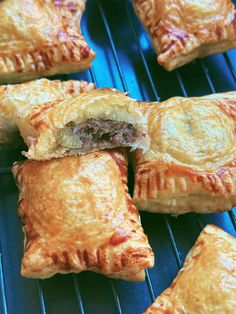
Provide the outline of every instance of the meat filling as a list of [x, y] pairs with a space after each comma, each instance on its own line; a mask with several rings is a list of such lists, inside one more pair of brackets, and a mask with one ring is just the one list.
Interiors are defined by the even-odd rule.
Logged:
[[100, 149], [131, 146], [140, 136], [144, 136], [141, 132], [135, 129], [133, 125], [125, 122], [120, 121], [108, 120], [103, 120], [89, 119], [76, 125], [71, 123], [66, 126], [62, 131], [60, 140], [60, 144], [65, 147], [76, 149], [80, 149], [83, 151], [87, 151], [96, 149]]

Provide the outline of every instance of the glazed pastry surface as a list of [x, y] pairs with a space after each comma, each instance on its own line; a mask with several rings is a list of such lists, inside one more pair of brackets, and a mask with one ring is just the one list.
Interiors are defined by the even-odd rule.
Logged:
[[136, 155], [134, 200], [139, 209], [154, 212], [180, 214], [192, 211], [204, 213], [230, 210], [236, 203], [236, 138], [235, 134], [236, 120], [236, 92], [216, 94], [203, 97], [189, 98], [175, 97], [161, 103], [144, 104], [143, 108], [149, 115], [148, 122], [150, 141], [150, 147], [146, 153], [138, 151]]
[[145, 314], [162, 314], [166, 313], [181, 314], [213, 314], [217, 313], [224, 314], [230, 314], [235, 313], [236, 303], [236, 239], [217, 227], [212, 225], [207, 225], [203, 230], [194, 246], [190, 251], [184, 263], [183, 267], [168, 289], [167, 288], [145, 312]]
[[132, 281], [143, 281], [145, 276], [144, 268], [154, 267], [154, 256], [141, 226], [139, 214], [128, 193], [127, 182], [127, 161], [122, 153], [112, 150], [108, 152], [102, 151], [80, 156], [70, 156], [41, 162], [33, 161], [27, 161], [13, 164], [13, 172], [19, 187], [20, 193], [18, 211], [24, 227], [25, 237], [25, 243], [24, 256], [22, 261], [21, 274], [26, 277], [35, 278], [45, 278], [50, 277], [57, 273], [79, 272], [89, 270], [99, 272], [107, 276]]
[[50, 101], [61, 99], [69, 98], [84, 92], [95, 88], [94, 84], [81, 81], [76, 81], [72, 80], [68, 81], [58, 81], [56, 80], [52, 81], [45, 79], [38, 80], [20, 84], [12, 85], [4, 85], [0, 86], [0, 146], [7, 145], [13, 146], [19, 145], [20, 141], [18, 134], [18, 129], [15, 122], [15, 112], [21, 107], [28, 105], [32, 106], [41, 105]]
[[[128, 124], [128, 126], [136, 129], [138, 135], [129, 146], [136, 148], [146, 149], [149, 144], [149, 139], [147, 135], [147, 118], [143, 113], [138, 102], [130, 98], [124, 94], [112, 89], [96, 89], [91, 91], [84, 93], [70, 99], [52, 102], [38, 107], [29, 106], [20, 108], [17, 112], [16, 117], [16, 122], [25, 141], [29, 148], [28, 152], [25, 154], [28, 158], [38, 160], [45, 160], [53, 157], [57, 157], [87, 153], [89, 151], [98, 150], [102, 147], [93, 147], [89, 150], [84, 149], [84, 146], [73, 146], [75, 137], [75, 142], [81, 132], [75, 129], [83, 123], [94, 121], [101, 123], [104, 121], [116, 121]], [[103, 148], [112, 148], [122, 146], [117, 143], [117, 146]], [[91, 133], [90, 128], [86, 128], [87, 133]], [[98, 135], [98, 139], [104, 140]]]
[[62, 0], [58, 1], [54, 0], [5, 0], [0, 2], [0, 83], [15, 83], [24, 81], [28, 81], [40, 76], [49, 76], [62, 73], [78, 72], [91, 66], [91, 62], [95, 55], [91, 48], [87, 44], [84, 38], [81, 34], [80, 25], [80, 20], [85, 7], [86, 0], [75, 0], [72, 2], [68, 0]]
[[159, 64], [164, 66], [166, 70], [170, 71], [187, 63], [199, 57], [221, 52], [236, 47], [236, 36], [235, 9], [232, 0], [133, 0], [135, 10], [140, 19], [149, 33], [154, 47], [158, 55], [158, 60]]

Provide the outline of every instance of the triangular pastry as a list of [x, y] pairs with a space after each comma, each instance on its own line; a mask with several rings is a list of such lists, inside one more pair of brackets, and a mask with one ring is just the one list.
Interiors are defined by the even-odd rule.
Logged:
[[231, 314], [235, 313], [236, 307], [236, 239], [214, 225], [209, 225], [204, 228], [195, 244], [188, 254], [183, 266], [169, 288], [167, 288], [145, 312], [145, 314], [165, 314], [169, 313], [178, 314]]

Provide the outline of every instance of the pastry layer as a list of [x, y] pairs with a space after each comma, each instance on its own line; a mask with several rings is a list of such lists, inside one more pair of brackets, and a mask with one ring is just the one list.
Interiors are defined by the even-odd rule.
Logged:
[[234, 5], [231, 0], [145, 0], [133, 0], [135, 10], [140, 19], [149, 33], [154, 47], [158, 55], [158, 61], [166, 70], [170, 71], [192, 61], [197, 58], [216, 53], [222, 52], [236, 47], [236, 28], [235, 19], [236, 13]]
[[95, 88], [94, 84], [82, 81], [68, 80], [70, 81], [62, 81], [54, 80], [52, 81], [45, 79], [38, 80], [20, 84], [12, 85], [4, 85], [0, 86], [0, 146], [18, 146], [21, 142], [17, 126], [15, 122], [15, 114], [18, 109], [24, 106], [38, 106], [54, 100], [70, 98], [87, 91], [91, 90]]
[[12, 169], [20, 190], [18, 211], [22, 221], [25, 234], [25, 247], [21, 270], [23, 276], [33, 278], [47, 278], [59, 273], [79, 272], [87, 270], [98, 272], [110, 277], [133, 281], [142, 281], [145, 277], [145, 268], [153, 267], [154, 257], [146, 236], [141, 226], [139, 214], [128, 193], [127, 182], [127, 160], [122, 153], [111, 150], [96, 152], [81, 156], [73, 156], [54, 159], [47, 161], [25, 161], [14, 165]]
[[144, 104], [144, 110], [148, 115], [148, 123], [150, 142], [150, 147], [146, 152], [136, 151], [134, 200], [139, 209], [153, 212], [181, 214], [191, 211], [205, 213], [229, 210], [236, 204], [236, 138], [235, 134], [236, 122], [235, 106], [236, 102], [236, 92], [189, 98], [175, 97], [161, 103]]
[[68, 0], [62, 0], [58, 1], [52, 0], [6, 0], [0, 2], [0, 83], [14, 83], [32, 80], [38, 77], [45, 76], [51, 76], [57, 74], [76, 72], [84, 70], [90, 67], [95, 54], [86, 42], [81, 33], [80, 25], [80, 21], [85, 8], [86, 0], [74, 0], [73, 3]]
[[149, 145], [149, 138], [147, 132], [147, 118], [143, 113], [139, 106], [138, 102], [115, 90], [111, 89], [97, 89], [78, 95], [80, 96], [65, 100], [52, 102], [38, 108], [29, 106], [19, 109], [16, 116], [17, 124], [24, 139], [29, 148], [26, 156], [31, 159], [42, 160], [69, 155], [75, 155], [104, 148], [110, 148], [124, 146], [128, 146], [134, 149], [139, 148], [146, 150]]
[[186, 313], [191, 314], [199, 313], [204, 314], [213, 314], [217, 313], [226, 314], [230, 314], [235, 312], [236, 293], [236, 239], [217, 227], [212, 225], [207, 225], [201, 233], [195, 244], [188, 254], [183, 266], [169, 288], [167, 288], [145, 312], [145, 314], [160, 314], [169, 313], [182, 314]]

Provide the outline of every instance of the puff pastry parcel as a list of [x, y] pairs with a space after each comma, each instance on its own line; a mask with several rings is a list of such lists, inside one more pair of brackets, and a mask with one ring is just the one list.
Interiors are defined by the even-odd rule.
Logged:
[[18, 210], [24, 226], [25, 236], [25, 248], [21, 271], [23, 276], [34, 278], [46, 278], [58, 273], [80, 272], [86, 270], [92, 270], [114, 278], [120, 278], [131, 281], [143, 281], [145, 276], [145, 268], [153, 267], [154, 257], [140, 223], [139, 213], [133, 204], [127, 188], [127, 160], [120, 152], [112, 151], [95, 152], [81, 156], [71, 156], [45, 161], [27, 161], [13, 165], [13, 172], [19, 185], [20, 193]]
[[153, 45], [158, 55], [158, 62], [165, 67], [165, 69], [170, 71], [187, 63], [199, 57], [221, 52], [236, 47], [236, 28], [235, 9], [232, 0], [133, 0], [135, 11], [150, 34]]
[[235, 313], [236, 305], [236, 239], [217, 227], [209, 224], [202, 232], [194, 246], [188, 254], [183, 267], [169, 288], [164, 291], [156, 300], [151, 307], [146, 310], [144, 314], [162, 314], [166, 313], [185, 314], [228, 314]]
[[80, 25], [80, 20], [85, 7], [86, 0], [76, 0], [72, 1], [64, 0], [5, 0], [0, 2], [0, 83], [10, 83], [30, 80], [40, 76], [49, 76], [62, 73], [76, 72], [90, 67], [95, 54], [87, 44], [84, 38], [81, 34]]
[[43, 79], [16, 85], [4, 85], [0, 86], [0, 146], [11, 145], [15, 145], [19, 144], [18, 131], [15, 121], [15, 113], [19, 107], [29, 105], [34, 106], [60, 99], [70, 98], [83, 92], [91, 90], [95, 88], [94, 84], [81, 81], [73, 81], [73, 80], [61, 82], [56, 80], [52, 81], [45, 79]]
[[150, 147], [145, 153], [137, 151], [136, 155], [134, 200], [139, 209], [154, 212], [177, 214], [181, 214], [192, 211], [203, 213], [230, 210], [232, 206], [236, 205], [236, 92], [231, 93], [215, 94], [203, 97], [189, 98], [175, 97], [158, 104], [144, 105], [144, 111], [149, 111], [149, 124]]
[[149, 139], [147, 135], [147, 119], [140, 108], [138, 102], [115, 90], [109, 89], [95, 89], [70, 99], [52, 102], [39, 107], [28, 106], [19, 109], [16, 116], [16, 122], [25, 141], [30, 150], [25, 154], [28, 158], [38, 160], [45, 160], [54, 157], [59, 157], [67, 155], [74, 155], [107, 148], [124, 147], [129, 146], [135, 148], [141, 148], [146, 149], [149, 144]]

